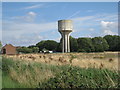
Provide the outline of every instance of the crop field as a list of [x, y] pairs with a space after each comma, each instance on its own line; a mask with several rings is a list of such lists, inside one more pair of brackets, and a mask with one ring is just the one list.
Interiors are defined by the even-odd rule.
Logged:
[[118, 67], [118, 52], [104, 52], [102, 53], [68, 53], [62, 54], [62, 53], [42, 54], [30, 54], [10, 55], [3, 55], [2, 58], [2, 71], [3, 71], [2, 75], [2, 79], [3, 83], [2, 84], [3, 88], [117, 88], [120, 86], [118, 82], [118, 80], [120, 77]]

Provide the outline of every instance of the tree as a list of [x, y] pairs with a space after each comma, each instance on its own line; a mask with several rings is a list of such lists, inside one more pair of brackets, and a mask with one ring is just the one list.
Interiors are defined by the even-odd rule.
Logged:
[[94, 51], [94, 46], [93, 46], [91, 38], [78, 38], [77, 43], [78, 41], [78, 52], [90, 52]]
[[34, 53], [38, 53], [39, 52], [39, 48], [37, 46], [33, 45], [29, 46], [28, 48], [32, 49], [33, 54]]
[[60, 43], [58, 43], [57, 50], [57, 52], [62, 52], [62, 37], [60, 40]]
[[51, 40], [47, 40], [47, 42], [46, 40], [44, 44], [46, 49], [49, 50], [56, 51], [57, 49], [58, 43], [55, 41]]
[[23, 53], [32, 53], [32, 49], [31, 49], [27, 47], [21, 47], [17, 48], [17, 50], [20, 54], [20, 52]]
[[78, 48], [78, 46], [77, 39], [76, 39], [71, 36], [70, 37], [70, 48], [71, 52], [77, 52]]
[[39, 48], [39, 51], [43, 51], [42, 50], [45, 46], [44, 45], [45, 41], [44, 40], [39, 42], [35, 45]]
[[45, 40], [47, 41], [42, 41], [36, 44], [37, 48], [38, 46], [40, 51], [41, 50], [44, 48], [48, 50], [55, 51], [57, 50], [58, 44], [56, 41], [52, 40]]
[[33, 53], [38, 53], [39, 52], [39, 48], [37, 47], [33, 47], [32, 50]]
[[94, 37], [93, 39], [92, 37], [92, 42], [94, 46], [95, 50], [95, 52], [102, 52], [109, 49], [109, 46], [107, 42], [104, 38], [100, 37]]
[[120, 36], [114, 35], [107, 35], [105, 36], [104, 37], [104, 38], [107, 42], [109, 46], [109, 51], [120, 51]]

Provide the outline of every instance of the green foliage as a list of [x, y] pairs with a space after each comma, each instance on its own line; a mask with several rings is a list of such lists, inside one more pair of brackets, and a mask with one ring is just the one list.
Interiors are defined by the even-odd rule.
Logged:
[[[114, 35], [115, 36], [109, 35], [107, 35], [103, 37], [86, 38], [77, 38], [79, 39], [73, 38], [74, 37], [70, 36], [70, 48], [71, 52], [101, 52], [109, 50], [112, 51], [119, 51], [120, 49], [120, 36]], [[36, 48], [36, 49], [32, 47], [34, 47], [38, 47], [40, 52], [41, 51], [45, 48], [45, 49], [50, 50], [57, 52], [61, 52], [62, 50], [62, 38], [61, 38], [59, 43], [55, 42], [57, 41], [51, 40], [46, 40], [40, 41], [40, 42], [35, 45], [37, 46], [32, 45], [34, 46], [29, 46], [29, 48], [33, 48], [34, 49], [33, 52], [38, 52], [38, 49]]]
[[62, 44], [61, 40], [59, 44], [58, 42], [57, 50], [55, 51], [59, 52], [62, 52]]
[[3, 90], [5, 88], [26, 88], [24, 87], [28, 88], [26, 86], [22, 85], [19, 83], [11, 79], [11, 78], [7, 73], [6, 75], [3, 71], [2, 75], [3, 73], [2, 78], [2, 86]]
[[56, 51], [58, 46], [58, 43], [56, 41], [52, 40], [45, 40], [47, 41], [42, 41], [36, 44], [37, 48], [38, 46], [40, 51], [45, 48], [45, 49], [53, 51]]
[[32, 50], [33, 53], [38, 53], [39, 49], [38, 47], [33, 47]]
[[70, 54], [71, 57], [69, 61], [71, 64], [73, 60], [75, 58], [78, 58], [74, 55]]
[[104, 35], [104, 40], [105, 38], [109, 46], [109, 51], [120, 51], [120, 36], [114, 35], [106, 35], [105, 37]]
[[95, 49], [95, 52], [102, 52], [109, 49], [109, 46], [107, 42], [104, 38], [100, 37], [94, 37], [93, 39], [92, 37], [92, 41]]
[[94, 46], [93, 46], [91, 38], [78, 38], [77, 42], [78, 40], [78, 51], [81, 52], [90, 52], [94, 51]]
[[33, 45], [28, 47], [28, 48], [32, 49], [32, 52], [34, 53], [38, 53], [39, 52], [39, 48]]
[[39, 51], [41, 51], [44, 47], [45, 40], [44, 42], [44, 40], [39, 42], [35, 45], [38, 47], [39, 47]]
[[30, 46], [28, 47], [21, 47], [17, 48], [17, 52], [20, 53], [38, 53], [39, 52], [39, 48], [35, 46]]
[[57, 50], [57, 52], [62, 52], [62, 37], [60, 40], [60, 43], [58, 43]]
[[71, 52], [77, 52], [78, 48], [78, 46], [77, 39], [76, 39], [71, 36], [70, 37], [70, 48]]
[[20, 54], [20, 52], [23, 53], [32, 53], [32, 49], [30, 48], [24, 47], [21, 47], [17, 48], [17, 50]]
[[117, 85], [118, 81], [117, 80], [119, 76], [120, 75], [116, 73], [109, 70], [104, 69], [100, 70], [95, 69], [91, 68], [87, 69], [82, 69], [78, 67], [74, 67], [70, 66], [68, 68], [64, 70], [60, 73], [58, 74], [53, 78], [52, 78], [46, 82], [45, 82], [38, 86], [41, 88], [116, 88], [119, 86]]
[[[5, 72], [9, 72], [10, 68], [10, 67], [14, 67], [15, 62], [14, 64], [13, 60], [9, 59], [4, 58], [6, 57], [2, 57], [2, 70]], [[4, 60], [4, 61], [3, 62], [3, 60]]]

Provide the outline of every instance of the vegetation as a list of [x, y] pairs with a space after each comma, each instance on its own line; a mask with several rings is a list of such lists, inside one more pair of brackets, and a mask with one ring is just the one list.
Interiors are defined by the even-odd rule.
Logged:
[[78, 38], [77, 42], [78, 40], [78, 49], [79, 47], [78, 51], [81, 52], [91, 52], [95, 51], [94, 48], [93, 44], [92, 43], [92, 39], [90, 38]]
[[[3, 74], [2, 72], [3, 80], [3, 88], [118, 88], [119, 84], [118, 83], [118, 78], [120, 77], [118, 73], [118, 71], [113, 71], [105, 69], [101, 69], [89, 68], [88, 69], [76, 67], [75, 66], [67, 65], [60, 66], [56, 65], [51, 65], [49, 64], [32, 62], [15, 60], [8, 58], [3, 57], [2, 62], [2, 68]], [[72, 59], [77, 57], [71, 56], [71, 60]]]
[[36, 44], [37, 48], [38, 46], [40, 51], [45, 48], [45, 49], [53, 51], [56, 51], [57, 49], [58, 43], [56, 41], [50, 40], [45, 40], [47, 41], [42, 41]]
[[[96, 52], [111, 51], [120, 51], [120, 36], [114, 35], [107, 35], [103, 37], [86, 38], [72, 38], [74, 37], [70, 36], [70, 48], [71, 52]], [[35, 45], [34, 45], [27, 47], [21, 47], [19, 50], [18, 48], [18, 52], [27, 53], [37, 53], [38, 51], [42, 51], [44, 49], [50, 50], [56, 52], [61, 52], [62, 50], [62, 39], [61, 37], [60, 42], [57, 42], [53, 40], [44, 40], [39, 42]]]
[[104, 35], [104, 39], [108, 42], [109, 48], [108, 50], [111, 51], [120, 51], [120, 36], [114, 35], [115, 36], [110, 35], [106, 35], [105, 37]]
[[77, 52], [78, 50], [78, 46], [77, 39], [72, 37], [71, 35], [70, 38], [70, 48], [71, 52]]
[[93, 45], [95, 50], [95, 52], [102, 52], [109, 49], [109, 46], [107, 42], [104, 38], [100, 37], [94, 37], [96, 38], [92, 38]]
[[39, 49], [38, 47], [34, 46], [31, 46], [27, 47], [21, 47], [17, 48], [18, 53], [38, 53]]
[[27, 47], [21, 47], [17, 48], [18, 53], [32, 53], [32, 49]]
[[54, 78], [51, 78], [51, 79], [44, 83], [43, 82], [41, 86], [40, 84], [40, 87], [45, 88], [117, 88], [118, 86], [118, 79], [119, 75], [116, 73], [111, 72], [113, 71], [105, 70], [101, 70], [91, 69], [91, 68], [84, 70], [86, 69], [82, 69], [77, 67], [73, 67], [69, 66], [68, 68], [64, 69], [61, 73], [57, 74]]
[[38, 53], [39, 52], [39, 48], [36, 46], [32, 45], [32, 46], [27, 47], [33, 50], [31, 51], [34, 53]]
[[53, 67], [46, 65], [38, 63], [34, 63], [34, 62], [29, 63], [24, 61], [15, 61], [12, 59], [3, 57], [2, 62], [2, 72], [3, 70], [2, 74], [3, 78], [2, 76], [3, 80], [2, 84], [3, 86], [1, 87], [6, 88], [35, 88], [37, 87], [39, 83], [41, 83], [47, 79], [50, 79], [48, 78], [52, 77], [52, 69], [54, 72], [54, 67]]
[[0, 51], [2, 47], [2, 45], [1, 40], [0, 42]]

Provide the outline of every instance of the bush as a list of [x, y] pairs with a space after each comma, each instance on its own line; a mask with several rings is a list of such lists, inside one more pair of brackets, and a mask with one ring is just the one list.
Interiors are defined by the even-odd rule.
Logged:
[[52, 78], [46, 82], [42, 84], [39, 85], [40, 88], [116, 88], [118, 87], [117, 82], [118, 84], [118, 79], [119, 75], [117, 73], [104, 69], [105, 70], [92, 69], [94, 68], [90, 69], [92, 68], [86, 69], [82, 69], [78, 67], [73, 67], [69, 66], [68, 68], [63, 70], [60, 74], [58, 74], [53, 78]]
[[32, 53], [32, 49], [30, 48], [24, 47], [20, 47], [18, 48], [17, 49], [18, 53]]

